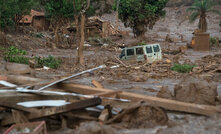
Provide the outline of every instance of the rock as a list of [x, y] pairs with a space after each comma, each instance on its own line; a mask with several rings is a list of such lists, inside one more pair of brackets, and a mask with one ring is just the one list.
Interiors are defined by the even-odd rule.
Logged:
[[157, 97], [169, 99], [173, 100], [174, 98], [174, 97], [170, 91], [169, 92], [168, 86], [163, 86], [159, 92], [157, 93]]
[[31, 67], [30, 69], [29, 65], [22, 64], [12, 63], [7, 63], [6, 65], [6, 69], [8, 72], [8, 74], [27, 74], [31, 72]]
[[118, 132], [115, 129], [110, 126], [106, 125], [102, 125], [97, 122], [83, 122], [85, 123], [81, 123], [79, 127], [78, 126], [77, 130], [74, 131], [73, 134], [115, 134]]
[[201, 79], [191, 78], [190, 78], [182, 80], [178, 85], [175, 85], [174, 92], [175, 100], [186, 102], [201, 104], [211, 105], [215, 105], [216, 104], [217, 90], [217, 86], [215, 83], [211, 82], [210, 83], [205, 80]]

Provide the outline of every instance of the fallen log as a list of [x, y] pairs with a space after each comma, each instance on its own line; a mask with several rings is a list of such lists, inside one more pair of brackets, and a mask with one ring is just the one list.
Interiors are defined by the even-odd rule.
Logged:
[[[139, 94], [132, 93], [126, 92], [120, 92], [122, 93], [118, 93], [118, 97], [123, 99], [127, 99], [135, 102], [142, 101], [144, 101], [148, 103], [149, 105], [157, 107], [161, 107], [167, 110], [183, 112], [209, 116], [219, 113], [221, 113], [221, 108], [213, 106], [206, 105], [202, 105], [190, 103], [188, 103], [172, 100], [165, 99], [157, 97], [147, 96]], [[96, 88], [87, 86], [72, 84], [59, 84], [61, 85], [57, 85], [64, 90], [65, 90], [82, 94], [87, 94], [87, 95], [99, 93], [104, 92], [113, 92], [113, 90], [101, 88]]]

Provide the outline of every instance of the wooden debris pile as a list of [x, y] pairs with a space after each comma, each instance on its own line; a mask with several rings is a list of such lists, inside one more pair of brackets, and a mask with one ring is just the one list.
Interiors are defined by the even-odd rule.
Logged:
[[[86, 28], [86, 36], [89, 37], [99, 36], [105, 38], [111, 35], [115, 35], [121, 33], [118, 30], [107, 21], [103, 20], [100, 18], [96, 16], [88, 18], [85, 28]], [[77, 30], [77, 26], [73, 25], [75, 26], [69, 26], [68, 25], [67, 30], [71, 32], [76, 32]]]
[[216, 54], [218, 55], [211, 56], [211, 55], [203, 57], [200, 61], [198, 61], [197, 65], [194, 69], [193, 67], [193, 72], [197, 74], [204, 73], [211, 74], [209, 75], [214, 75], [215, 73], [219, 73], [220, 75], [221, 71], [221, 54]]
[[[129, 62], [131, 63], [125, 62], [125, 63], [119, 60], [114, 59], [110, 60], [104, 62], [109, 66], [111, 66], [111, 67], [106, 69], [108, 69], [108, 71], [102, 71], [104, 70], [99, 71], [98, 75], [101, 75], [110, 79], [112, 78], [115, 79], [127, 79], [131, 81], [141, 82], [145, 81], [149, 78], [159, 79], [162, 78], [177, 78], [181, 77], [181, 74], [178, 73], [171, 70], [172, 65], [173, 65], [172, 63], [165, 60], [165, 61], [153, 63], [153, 64], [144, 63], [140, 63], [134, 62], [135, 63]], [[116, 68], [111, 68], [113, 66], [116, 66]]]
[[[220, 107], [183, 102], [138, 94], [108, 89], [105, 89], [98, 81], [91, 81], [97, 87], [93, 87], [68, 83], [62, 83], [71, 78], [99, 69], [104, 67], [102, 66], [78, 73], [65, 78], [50, 82], [42, 82], [41, 88], [35, 89], [30, 88], [40, 84], [20, 85], [20, 86], [4, 81], [0, 81], [2, 86], [3, 85], [8, 87], [0, 87], [0, 126], [3, 127], [16, 123], [24, 123], [35, 120], [45, 120], [48, 126], [53, 128], [58, 125], [57, 129], [61, 128], [75, 128], [76, 123], [72, 122], [78, 119], [98, 121], [104, 124], [120, 124], [119, 126], [126, 128], [138, 128], [148, 126], [153, 127], [157, 125], [163, 125], [167, 123], [167, 115], [165, 111], [161, 109], [190, 113], [209, 116], [216, 114], [221, 112]], [[147, 124], [143, 126], [138, 124]], [[50, 88], [50, 90], [46, 90], [46, 88]], [[135, 116], [137, 120], [134, 119]]]

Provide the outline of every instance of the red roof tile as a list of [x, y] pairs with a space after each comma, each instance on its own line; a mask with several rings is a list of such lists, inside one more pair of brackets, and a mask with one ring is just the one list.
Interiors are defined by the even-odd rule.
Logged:
[[32, 23], [32, 20], [34, 16], [45, 16], [45, 13], [44, 12], [34, 11], [36, 10], [31, 10], [30, 15], [27, 15], [22, 18], [19, 22], [20, 23]]

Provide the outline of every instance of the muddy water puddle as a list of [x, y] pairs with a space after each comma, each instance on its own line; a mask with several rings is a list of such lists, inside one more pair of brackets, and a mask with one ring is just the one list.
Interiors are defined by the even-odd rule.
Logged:
[[[121, 79], [123, 80], [107, 81], [100, 81], [100, 82], [104, 87], [109, 89], [125, 91], [137, 93], [146, 95], [155, 96], [156, 96], [157, 92], [163, 87], [161, 86], [168, 86], [169, 90], [173, 93], [174, 86], [178, 83], [179, 83], [179, 80], [171, 79], [163, 79], [161, 80], [149, 79], [145, 82], [132, 82], [125, 79]], [[79, 78], [71, 80], [69, 82], [82, 84], [91, 86], [91, 81], [94, 80], [98, 80], [98, 82], [101, 78], [94, 76], [88, 76], [90, 77]]]

